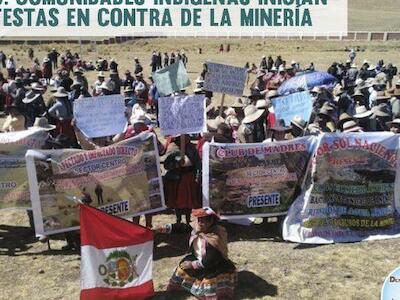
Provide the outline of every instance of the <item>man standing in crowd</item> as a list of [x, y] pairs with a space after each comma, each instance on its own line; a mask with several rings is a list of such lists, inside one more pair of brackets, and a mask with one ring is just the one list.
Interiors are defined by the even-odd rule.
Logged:
[[50, 53], [49, 51], [48, 58], [50, 59], [53, 69], [58, 69], [58, 58], [60, 55], [60, 53], [55, 50], [57, 49], [53, 48], [52, 49]]

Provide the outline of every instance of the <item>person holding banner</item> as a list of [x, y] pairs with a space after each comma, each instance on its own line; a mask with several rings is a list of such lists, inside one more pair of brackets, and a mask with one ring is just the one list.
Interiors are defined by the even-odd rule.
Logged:
[[[164, 167], [168, 171], [164, 177], [165, 183], [165, 194], [167, 206], [174, 209], [176, 214], [176, 222], [179, 224], [182, 220], [182, 215], [185, 214], [187, 224], [190, 224], [190, 214], [192, 209], [200, 206], [200, 187], [199, 183], [201, 171], [201, 161], [195, 145], [191, 143], [188, 135], [184, 135], [185, 146], [181, 147], [181, 141], [179, 137], [169, 139], [165, 148], [167, 153], [167, 157], [164, 163]], [[183, 147], [185, 155], [183, 156], [178, 149], [182, 149]]]
[[196, 221], [192, 223], [192, 227], [181, 224], [166, 225], [167, 226], [154, 230], [159, 233], [191, 233], [189, 241], [189, 254], [183, 258], [175, 270], [171, 278], [167, 288], [168, 291], [176, 291], [183, 290], [189, 292], [199, 299], [234, 299], [234, 289], [237, 283], [237, 272], [235, 266], [228, 258], [227, 233], [224, 227], [218, 225], [219, 217], [215, 211], [208, 207], [193, 210], [192, 216], [196, 218]]

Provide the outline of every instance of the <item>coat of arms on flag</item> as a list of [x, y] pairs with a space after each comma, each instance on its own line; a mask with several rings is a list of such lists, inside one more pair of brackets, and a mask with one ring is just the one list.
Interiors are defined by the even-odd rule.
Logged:
[[151, 230], [116, 217], [107, 214], [95, 208], [84, 205], [80, 205], [81, 247], [81, 300], [138, 299], [145, 299], [152, 296], [154, 292], [152, 277], [153, 239], [153, 234]]

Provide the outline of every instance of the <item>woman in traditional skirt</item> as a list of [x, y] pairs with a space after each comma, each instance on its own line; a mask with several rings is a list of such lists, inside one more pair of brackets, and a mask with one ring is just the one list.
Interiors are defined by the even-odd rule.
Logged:
[[168, 291], [176, 291], [183, 290], [189, 292], [196, 297], [200, 299], [234, 299], [234, 290], [237, 280], [237, 274], [235, 266], [228, 258], [227, 235], [225, 228], [217, 224], [219, 219], [218, 215], [209, 207], [193, 210], [192, 215], [197, 218], [192, 227], [181, 224], [168, 225], [155, 231], [163, 233], [179, 233], [191, 231], [191, 236], [189, 242], [189, 254], [183, 258], [174, 272], [167, 288]]
[[75, 133], [73, 126], [71, 125], [71, 121], [73, 117], [73, 111], [71, 102], [68, 98], [68, 94], [63, 87], [59, 87], [56, 93], [52, 94], [55, 99], [55, 103], [49, 108], [48, 113], [50, 116], [56, 120], [56, 135], [61, 134], [65, 135], [71, 140], [73, 144], [76, 144], [76, 140]]
[[187, 224], [190, 224], [190, 215], [193, 208], [201, 207], [200, 202], [200, 185], [201, 161], [195, 145], [190, 142], [190, 137], [186, 134], [183, 139], [184, 140], [185, 156], [181, 155], [181, 141], [180, 137], [169, 138], [165, 147], [167, 157], [164, 163], [164, 167], [168, 171], [164, 177], [164, 190], [167, 206], [174, 209], [176, 214], [177, 223], [181, 223], [182, 219], [182, 215], [185, 215]]

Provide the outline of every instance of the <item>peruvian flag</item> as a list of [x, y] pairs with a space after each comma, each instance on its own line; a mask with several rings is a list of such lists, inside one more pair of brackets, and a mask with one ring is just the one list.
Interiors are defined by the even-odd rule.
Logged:
[[80, 299], [100, 300], [123, 299], [145, 299], [154, 295], [152, 276], [153, 248], [153, 234], [151, 230], [116, 217], [107, 214], [95, 208], [81, 204], [80, 211], [81, 255], [81, 295]]

